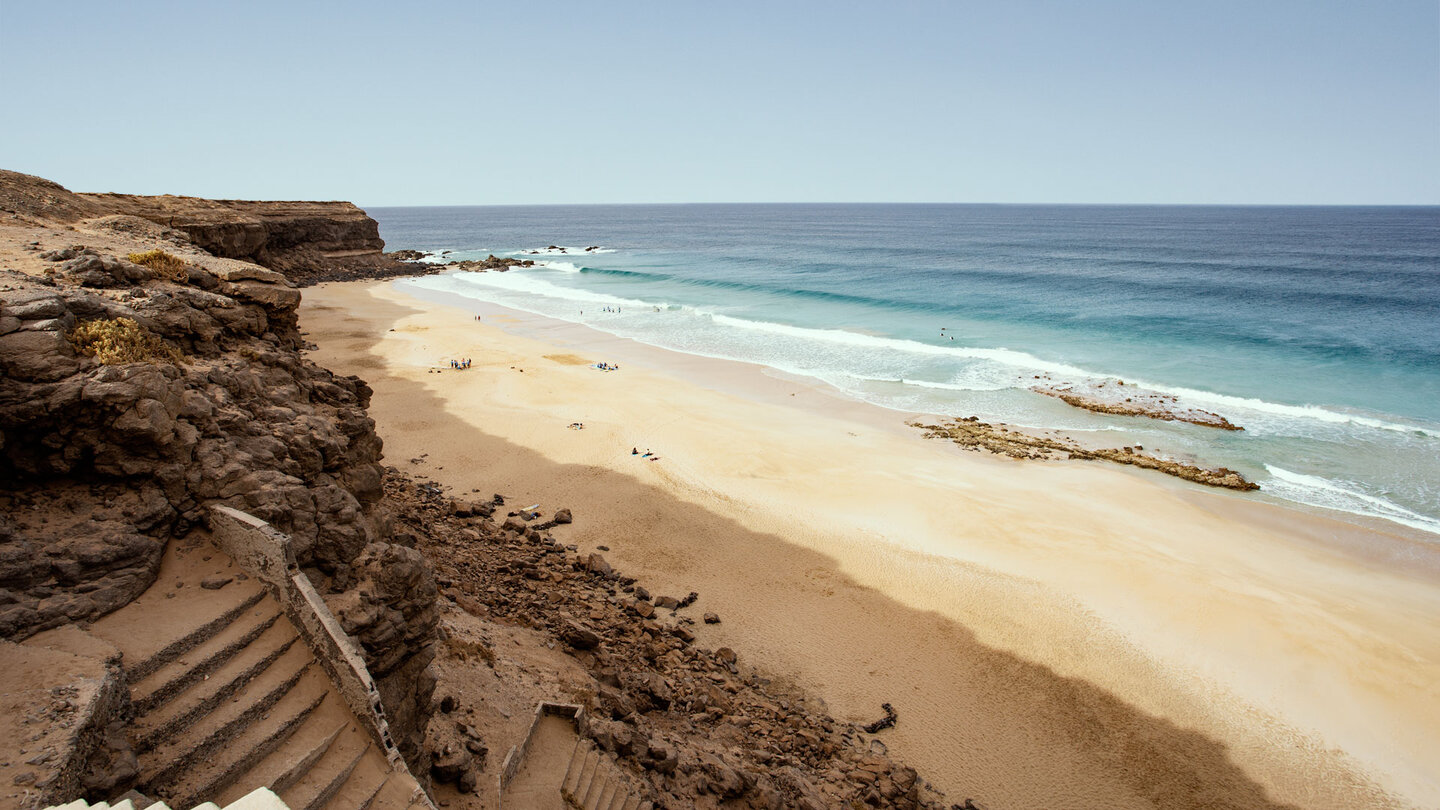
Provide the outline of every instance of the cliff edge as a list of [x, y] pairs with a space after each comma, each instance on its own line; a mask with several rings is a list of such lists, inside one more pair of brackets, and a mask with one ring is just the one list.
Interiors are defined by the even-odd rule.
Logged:
[[386, 255], [377, 222], [353, 203], [340, 201], [272, 201], [216, 200], [174, 195], [150, 196], [110, 193], [76, 193], [45, 179], [0, 169], [0, 209], [29, 224], [61, 224], [155, 235], [155, 229], [145, 229], [143, 222], [167, 230], [216, 257], [247, 261], [279, 272], [298, 284], [367, 276], [399, 275], [423, 272], [425, 267]]

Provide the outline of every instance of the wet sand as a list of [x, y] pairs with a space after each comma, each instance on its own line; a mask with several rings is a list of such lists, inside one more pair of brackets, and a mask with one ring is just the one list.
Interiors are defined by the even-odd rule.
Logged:
[[[391, 463], [454, 488], [576, 512], [565, 541], [612, 548], [606, 557], [657, 593], [702, 595], [690, 612], [716, 611], [724, 623], [699, 627], [699, 645], [735, 647], [745, 661], [824, 698], [839, 719], [867, 722], [892, 702], [901, 721], [878, 737], [956, 802], [966, 797], [1002, 808], [1440, 806], [1440, 582], [1433, 570], [1395, 564], [1407, 539], [1206, 491], [1161, 476], [1071, 462], [1027, 463], [963, 453], [947, 442], [926, 441], [898, 415], [745, 365], [670, 353], [565, 323], [478, 304], [468, 310], [421, 301], [384, 282], [352, 282], [305, 289], [301, 318], [320, 364], [365, 378], [376, 390], [371, 409]], [[450, 358], [471, 357], [472, 369], [451, 372]], [[615, 373], [589, 367], [600, 360], [620, 363]], [[661, 456], [655, 463], [631, 454], [632, 447]]]

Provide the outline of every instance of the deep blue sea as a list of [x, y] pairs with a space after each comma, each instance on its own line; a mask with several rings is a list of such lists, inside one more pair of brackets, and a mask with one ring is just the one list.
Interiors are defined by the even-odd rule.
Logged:
[[[828, 384], [856, 398], [898, 410], [981, 418], [1037, 428], [1055, 428], [1107, 447], [1139, 443], [1170, 457], [1238, 470], [1263, 487], [1257, 496], [1386, 520], [1440, 535], [1440, 207], [1309, 207], [737, 204], [721, 205], [371, 208], [389, 248], [449, 252], [443, 260], [511, 254], [541, 260], [544, 267], [506, 272], [458, 273], [399, 282], [419, 288], [489, 301], [678, 351], [759, 363]], [[1229, 418], [1242, 432], [1083, 411], [1029, 390], [1038, 382], [1086, 388], [1114, 379]]]

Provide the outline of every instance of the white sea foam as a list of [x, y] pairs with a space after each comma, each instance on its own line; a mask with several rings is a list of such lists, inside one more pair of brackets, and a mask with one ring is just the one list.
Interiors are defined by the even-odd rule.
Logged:
[[[533, 274], [515, 271], [502, 273], [480, 272], [462, 272], [438, 276], [426, 276], [406, 281], [419, 286], [467, 295], [485, 297], [481, 288], [488, 287], [501, 291], [524, 294], [563, 301], [622, 307], [650, 308], [655, 306], [648, 302], [575, 288], [559, 286]], [[538, 314], [561, 318], [565, 315], [548, 310], [525, 305], [523, 300], [508, 298], [501, 303]]]
[[502, 255], [521, 256], [554, 256], [561, 255], [574, 256], [604, 254], [616, 253], [616, 249], [600, 246], [593, 250], [587, 250], [585, 246], [555, 246], [554, 248], [548, 247], [544, 248], [510, 251]]
[[1272, 481], [1262, 483], [1262, 490], [1294, 501], [1353, 514], [1381, 518], [1429, 533], [1440, 534], [1440, 521], [1414, 512], [1383, 498], [1368, 494], [1341, 483], [1324, 478], [1293, 472], [1266, 463], [1265, 468], [1273, 477]]
[[1251, 398], [1228, 395], [1183, 387], [1162, 385], [1136, 380], [1135, 385], [1154, 391], [1174, 395], [1183, 399], [1187, 405], [1203, 405], [1233, 415], [1238, 411], [1246, 411], [1294, 419], [1310, 420], [1332, 424], [1351, 424], [1387, 431], [1433, 436], [1430, 432], [1417, 426], [1396, 423], [1365, 416], [1337, 411], [1313, 405], [1290, 405]]
[[[932, 356], [984, 360], [1027, 372], [1039, 371], [1057, 377], [1079, 381], [1089, 379], [1107, 379], [1115, 376], [1043, 359], [1025, 352], [1001, 348], [989, 349], [964, 346], [940, 346], [909, 340], [874, 336], [836, 329], [817, 329], [716, 315], [714, 320], [725, 325], [795, 337], [827, 341], [856, 347], [879, 348]], [[1184, 405], [1192, 407], [1205, 406], [1232, 416], [1239, 410], [1298, 420], [1311, 420], [1335, 425], [1352, 424], [1375, 429], [1428, 436], [1433, 435], [1418, 426], [1401, 424], [1365, 416], [1337, 411], [1313, 405], [1292, 405], [1205, 391], [1191, 388], [1152, 383], [1132, 378], [1129, 382], [1140, 388], [1179, 397]], [[982, 390], [969, 386], [960, 386], [955, 390]], [[1028, 386], [1028, 382], [1017, 380], [1016, 385]], [[913, 384], [922, 385], [919, 381], [905, 380]], [[932, 387], [944, 387], [936, 382]]]
[[[921, 387], [961, 391], [995, 390], [1006, 387], [1028, 387], [1032, 374], [1039, 372], [1060, 381], [1082, 382], [1088, 380], [1108, 379], [1116, 376], [1046, 359], [1025, 352], [1003, 348], [939, 345], [905, 339], [871, 335], [840, 329], [819, 329], [730, 316], [708, 309], [680, 308], [721, 326], [839, 347], [899, 352], [919, 357], [982, 361], [1000, 366], [972, 381], [935, 382], [906, 378], [901, 382]], [[1132, 378], [1126, 381], [1139, 388], [1178, 397], [1184, 406], [1211, 409], [1253, 430], [1288, 435], [1304, 422], [1337, 425], [1350, 424], [1379, 430], [1434, 437], [1428, 429], [1310, 405], [1294, 405], [1157, 383]], [[654, 303], [554, 285], [520, 271], [501, 274], [489, 274], [473, 280], [480, 284], [551, 298], [619, 306], [654, 307]], [[544, 267], [569, 274], [581, 270], [573, 262], [542, 261]], [[799, 369], [775, 356], [764, 360], [791, 373], [815, 373], [817, 369]], [[1011, 370], [1008, 380], [1002, 369]], [[692, 348], [686, 351], [709, 354]]]
[[939, 346], [906, 339], [884, 337], [837, 329], [819, 329], [743, 319], [724, 315], [714, 315], [713, 320], [717, 323], [734, 327], [860, 348], [870, 348], [905, 352], [917, 355], [985, 360], [1032, 371], [1042, 371], [1058, 375], [1081, 377], [1100, 376], [1079, 368], [1065, 364], [1047, 361], [1027, 353], [1003, 348], [991, 349], [961, 346]]

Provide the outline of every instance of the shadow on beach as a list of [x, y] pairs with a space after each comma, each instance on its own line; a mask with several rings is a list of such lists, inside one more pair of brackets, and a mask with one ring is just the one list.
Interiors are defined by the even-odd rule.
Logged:
[[[619, 568], [656, 591], [658, 585], [699, 591], [704, 610], [719, 610], [725, 622], [712, 631], [701, 627], [698, 645], [715, 646], [705, 632], [717, 632], [740, 653], [741, 660], [826, 700], [839, 720], [869, 720], [884, 701], [895, 705], [900, 722], [878, 737], [954, 801], [970, 796], [996, 810], [1028, 808], [1285, 808], [1232, 760], [1225, 744], [1133, 707], [1104, 689], [982, 643], [965, 627], [934, 612], [916, 610], [841, 573], [837, 559], [762, 533], [619, 472], [600, 467], [557, 463], [451, 415], [443, 398], [409, 380], [390, 376], [374, 348], [395, 323], [420, 311], [383, 302], [384, 324], [363, 331], [337, 318], [335, 329], [304, 322], [305, 313], [338, 308], [302, 305], [302, 324], [336, 373], [358, 373], [376, 390], [371, 409], [382, 437], [399, 445], [405, 432], [442, 437], [451, 457], [444, 472], [431, 474], [463, 495], [456, 476], [467, 475], [464, 485], [574, 510], [577, 523], [560, 540], [585, 546], [607, 543]], [[1338, 767], [1325, 752], [1305, 750], [1277, 729], [1278, 770], [1313, 772], [1303, 799], [1314, 806], [1403, 807], [1363, 777]]]

